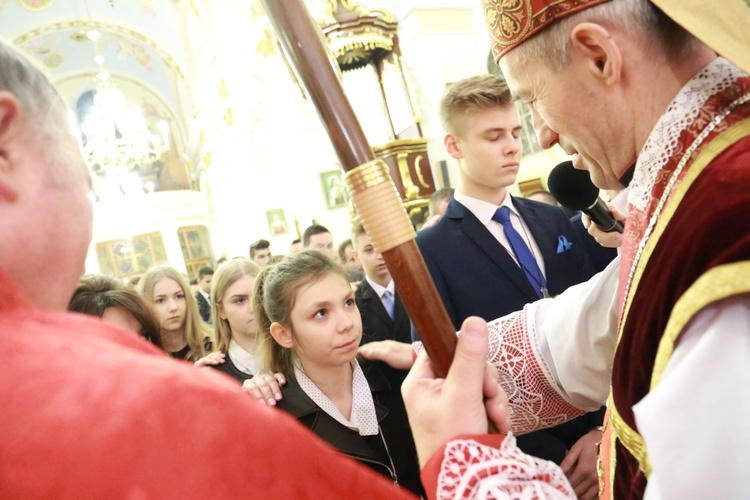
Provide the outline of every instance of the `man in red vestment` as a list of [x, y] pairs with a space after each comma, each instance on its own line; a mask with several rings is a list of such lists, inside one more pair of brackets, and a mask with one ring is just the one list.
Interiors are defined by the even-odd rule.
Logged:
[[[726, 377], [743, 380], [745, 362], [732, 357], [746, 345], [745, 334], [736, 341], [726, 331], [742, 332], [748, 317], [747, 280], [738, 277], [750, 256], [750, 223], [743, 214], [750, 202], [748, 189], [750, 81], [746, 73], [722, 58], [646, 0], [527, 1], [512, 3], [484, 0], [485, 13], [495, 44], [493, 51], [515, 95], [530, 105], [537, 135], [543, 148], [557, 144], [574, 157], [574, 166], [587, 169], [599, 188], [617, 189], [621, 177], [637, 157], [636, 170], [630, 185], [628, 222], [623, 244], [619, 291], [619, 344], [612, 367], [612, 391], [608, 402], [610, 422], [603, 447], [604, 492], [616, 498], [639, 498], [645, 494], [649, 478], [654, 480], [648, 496], [678, 497], [711, 495], [725, 498], [747, 486], [729, 479], [739, 471], [730, 466], [717, 468], [714, 456], [724, 455], [730, 463], [743, 463], [742, 454], [725, 448], [723, 442], [748, 435], [740, 426], [714, 426], [716, 411], [736, 419], [747, 413], [747, 399], [721, 390]], [[686, 432], [701, 427], [700, 438], [689, 440], [703, 458], [691, 460], [678, 451]], [[709, 377], [718, 358], [723, 358], [721, 379]], [[514, 17], [523, 25], [518, 32], [505, 22]], [[690, 411], [674, 411], [689, 399]], [[524, 18], [520, 5], [532, 8]]]
[[[612, 379], [608, 403], [610, 420], [603, 445], [603, 496], [622, 498], [738, 498], [750, 490], [750, 478], [743, 469], [750, 460], [750, 436], [745, 423], [750, 417], [749, 399], [735, 389], [750, 384], [750, 228], [747, 208], [750, 204], [750, 76], [715, 52], [732, 44], [705, 45], [647, 0], [483, 0], [483, 11], [494, 43], [493, 52], [515, 96], [529, 105], [540, 144], [546, 148], [558, 145], [573, 157], [575, 167], [589, 170], [593, 181], [602, 189], [618, 189], [623, 174], [637, 162], [628, 197], [629, 207], [623, 246], [618, 295], [618, 345], [611, 363], [599, 363], [601, 380]], [[587, 403], [575, 402], [593, 373], [574, 367], [596, 364], [550, 343], [543, 333], [529, 328], [528, 356], [497, 358], [501, 369], [509, 373], [506, 385], [514, 415], [539, 416], [538, 425], [548, 425], [543, 415], [559, 415]], [[559, 401], [532, 398], [512, 386], [537, 357], [535, 377], [553, 388]], [[714, 12], [736, 24], [747, 18], [750, 8], [744, 0], [728, 0], [725, 5], [702, 2], [704, 14]], [[567, 337], [569, 345], [590, 346], [585, 327]], [[655, 1], [675, 14], [690, 8], [669, 0]], [[713, 34], [719, 37], [738, 31], [714, 27]], [[596, 355], [605, 361], [612, 352], [608, 344]], [[578, 312], [581, 316], [606, 314], [595, 308]], [[513, 401], [516, 393], [526, 397], [526, 402]], [[735, 22], [725, 13], [738, 12]], [[503, 333], [496, 342], [504, 345]]]

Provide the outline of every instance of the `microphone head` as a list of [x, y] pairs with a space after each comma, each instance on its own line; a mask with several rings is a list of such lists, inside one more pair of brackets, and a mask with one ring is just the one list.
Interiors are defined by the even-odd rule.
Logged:
[[592, 182], [588, 171], [584, 170], [574, 169], [572, 161], [566, 161], [557, 165], [551, 172], [548, 179], [548, 186], [549, 190], [558, 202], [563, 206], [572, 210], [584, 210], [592, 206], [596, 201], [599, 196], [599, 189]]

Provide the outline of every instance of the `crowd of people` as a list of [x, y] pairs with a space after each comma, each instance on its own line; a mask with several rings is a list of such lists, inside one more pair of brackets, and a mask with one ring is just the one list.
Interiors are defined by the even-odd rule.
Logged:
[[[285, 256], [273, 256], [267, 239], [252, 243], [249, 254], [198, 270], [194, 292], [186, 276], [169, 264], [150, 268], [133, 287], [107, 276], [82, 276], [91, 230], [90, 178], [62, 99], [46, 77], [8, 44], [0, 42], [0, 220], [0, 351], [3, 360], [0, 429], [0, 497], [92, 497], [413, 498], [741, 498], [748, 490], [748, 400], [735, 390], [750, 383], [750, 311], [747, 165], [750, 160], [750, 75], [720, 54], [727, 40], [699, 39], [683, 3], [666, 0], [576, 0], [556, 9], [528, 0], [523, 14], [513, 2], [484, 0], [484, 12], [503, 77], [477, 76], [453, 84], [441, 102], [446, 151], [459, 163], [456, 192], [435, 194], [433, 216], [416, 240], [459, 338], [449, 375], [438, 379], [414, 331], [385, 260], [359, 222], [338, 248], [327, 228], [313, 223]], [[512, 98], [528, 103], [541, 147], [561, 146], [600, 188], [621, 192], [612, 213], [626, 224], [623, 236], [604, 233], [583, 215], [584, 233], [561, 207], [509, 195], [521, 162], [520, 123]], [[596, 274], [588, 250], [591, 236], [621, 251]], [[526, 14], [527, 29], [508, 29]], [[488, 434], [488, 418], [501, 433]]]

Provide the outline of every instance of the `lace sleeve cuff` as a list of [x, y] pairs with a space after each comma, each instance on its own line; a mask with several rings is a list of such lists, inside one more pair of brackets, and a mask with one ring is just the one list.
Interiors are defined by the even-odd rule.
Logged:
[[460, 436], [449, 442], [434, 454], [424, 467], [421, 474], [423, 483], [430, 499], [480, 499], [501, 498], [514, 499], [529, 498], [572, 499], [576, 497], [560, 468], [553, 463], [526, 455], [517, 448], [515, 437], [510, 434], [506, 435]]
[[488, 359], [498, 370], [501, 385], [508, 397], [513, 431], [520, 434], [561, 424], [585, 412], [573, 406], [563, 397], [561, 389], [556, 382], [546, 361], [539, 351], [538, 341], [534, 324], [529, 315], [528, 304], [524, 309], [489, 323], [489, 348]]

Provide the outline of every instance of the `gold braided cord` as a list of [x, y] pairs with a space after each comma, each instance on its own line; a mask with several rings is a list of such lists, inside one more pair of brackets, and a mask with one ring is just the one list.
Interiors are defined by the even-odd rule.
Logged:
[[355, 208], [367, 233], [370, 237], [376, 251], [381, 253], [392, 249], [416, 238], [416, 233], [404, 208], [398, 193], [389, 173], [387, 165], [381, 159], [376, 159], [347, 172], [345, 181]]

